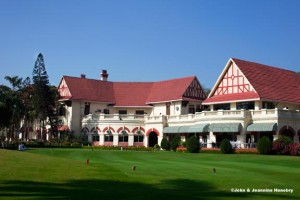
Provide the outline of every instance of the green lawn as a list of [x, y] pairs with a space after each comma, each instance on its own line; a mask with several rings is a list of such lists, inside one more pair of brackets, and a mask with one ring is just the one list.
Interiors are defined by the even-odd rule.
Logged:
[[[86, 149], [32, 149], [24, 152], [5, 150], [0, 150], [0, 199], [87, 199], [110, 199], [114, 200], [121, 199], [172, 199], [300, 199], [300, 157], [282, 156], [268, 156], [241, 154], [226, 155], [220, 154], [207, 154], [203, 153], [197, 154], [166, 152], [107, 151]], [[293, 189], [293, 193], [279, 192], [231, 192], [231, 188], [242, 189], [265, 189], [284, 188]], [[86, 159], [90, 159], [90, 164], [86, 165]], [[132, 170], [132, 165], [136, 165], [136, 171]], [[212, 172], [214, 167], [217, 173]]]

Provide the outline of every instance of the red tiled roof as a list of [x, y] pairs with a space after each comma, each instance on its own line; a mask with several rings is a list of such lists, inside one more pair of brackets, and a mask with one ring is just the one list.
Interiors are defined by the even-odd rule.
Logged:
[[292, 71], [256, 63], [233, 58], [234, 59], [230, 59], [235, 63], [245, 76], [253, 87], [257, 93], [255, 96], [255, 92], [251, 93], [232, 94], [228, 95], [213, 96], [207, 99], [202, 103], [206, 104], [224, 102], [240, 101], [244, 99], [244, 101], [257, 98], [264, 100], [295, 103], [300, 103], [300, 76]]
[[239, 60], [240, 59], [232, 59], [244, 74], [257, 92], [261, 99], [266, 100], [278, 101], [296, 103], [300, 103], [300, 76], [296, 73], [292, 71], [265, 65], [247, 61]]
[[114, 102], [113, 86], [112, 82], [102, 81], [90, 79], [65, 76], [64, 75], [64, 80], [65, 80], [71, 94], [71, 99], [76, 100], [96, 101], [99, 102]]
[[258, 100], [259, 98], [258, 94], [254, 92], [248, 92], [246, 93], [231, 94], [221, 95], [216, 95], [209, 98], [204, 101], [206, 105], [207, 104], [214, 103], [214, 104], [218, 103], [231, 102], [242, 101], [246, 99], [247, 100]]
[[147, 99], [147, 103], [159, 102], [173, 100], [183, 99], [183, 95], [184, 93], [191, 83], [196, 77], [195, 76], [191, 76], [189, 77], [179, 78], [175, 79], [157, 82], [153, 83], [153, 86], [149, 95]]
[[150, 106], [145, 104], [147, 97], [151, 90], [153, 83], [149, 82], [114, 82], [113, 85], [114, 96], [115, 100], [115, 105], [113, 106]]
[[163, 81], [157, 82], [112, 82], [82, 78], [78, 78], [74, 77], [64, 76], [64, 79], [68, 87], [71, 94], [70, 99], [77, 100], [105, 102], [111, 103], [115, 106], [125, 107], [132, 106], [136, 107], [141, 106], [148, 106], [149, 103], [159, 102], [173, 100], [183, 99], [183, 95], [185, 91], [194, 79], [194, 76]]

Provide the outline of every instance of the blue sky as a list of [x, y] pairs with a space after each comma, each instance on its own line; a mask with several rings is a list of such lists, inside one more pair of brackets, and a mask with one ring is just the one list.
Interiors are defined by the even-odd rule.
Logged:
[[10, 76], [31, 77], [34, 63], [38, 53], [43, 53], [49, 78], [51, 84], [57, 85], [63, 75], [78, 76], [85, 73], [88, 78], [98, 79], [102, 69], [108, 70], [110, 81], [157, 81], [187, 76], [196, 75], [203, 86], [211, 88], [219, 76], [228, 60], [231, 57], [257, 62], [300, 72], [300, 1], [296, 0], [105, 0], [79, 0], [43, 0], [0, 0], [0, 84], [9, 84], [3, 77]]

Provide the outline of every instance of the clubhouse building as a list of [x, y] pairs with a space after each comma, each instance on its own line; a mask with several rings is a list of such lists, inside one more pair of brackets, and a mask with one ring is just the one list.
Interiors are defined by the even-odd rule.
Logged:
[[300, 132], [300, 77], [296, 72], [232, 58], [228, 61], [210, 93], [207, 97], [197, 77], [193, 76], [155, 82], [109, 82], [107, 71], [103, 69], [99, 80], [88, 79], [83, 75], [76, 77], [63, 76], [58, 87], [61, 98], [61, 104], [60, 113], [63, 124], [59, 127], [60, 131], [71, 131], [77, 134], [84, 133], [88, 135], [88, 140], [95, 145], [134, 146], [142, 146], [151, 147], [160, 143], [163, 137], [170, 139], [179, 133], [183, 141], [192, 135], [196, 135], [203, 146], [210, 148], [219, 145], [222, 139], [228, 138], [236, 148], [245, 148], [254, 147], [261, 136], [268, 136], [272, 141], [280, 135], [286, 135], [292, 138], [295, 142], [299, 142]]

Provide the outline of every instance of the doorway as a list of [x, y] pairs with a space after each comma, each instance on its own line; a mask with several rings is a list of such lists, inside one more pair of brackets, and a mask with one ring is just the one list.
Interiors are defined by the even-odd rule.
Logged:
[[158, 143], [158, 138], [156, 132], [152, 131], [151, 133], [150, 131], [149, 137], [148, 135], [149, 141], [148, 146], [150, 147], [154, 147], [154, 145]]

